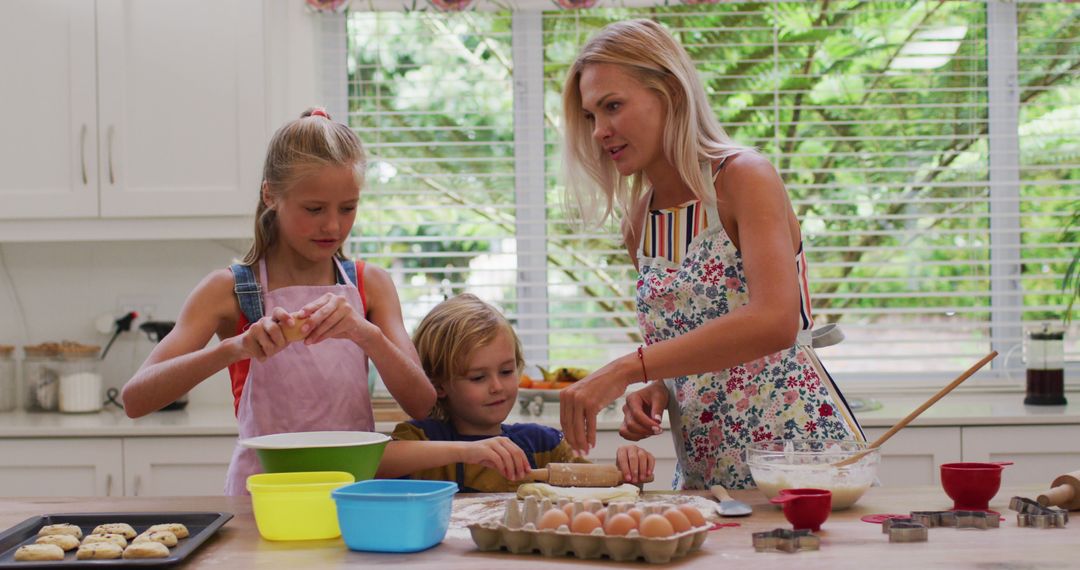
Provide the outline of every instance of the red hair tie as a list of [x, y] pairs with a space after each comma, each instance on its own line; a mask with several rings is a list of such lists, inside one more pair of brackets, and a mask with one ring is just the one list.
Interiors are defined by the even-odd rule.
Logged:
[[311, 111], [310, 116], [321, 116], [329, 120], [330, 117], [325, 109], [320, 107], [316, 107]]

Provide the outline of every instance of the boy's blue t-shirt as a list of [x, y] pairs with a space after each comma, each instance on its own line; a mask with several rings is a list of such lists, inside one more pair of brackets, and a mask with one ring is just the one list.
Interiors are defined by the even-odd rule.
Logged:
[[[543, 468], [549, 463], [588, 462], [575, 456], [559, 430], [534, 423], [502, 424], [502, 436], [509, 439], [524, 451], [531, 468]], [[451, 481], [457, 482], [461, 492], [515, 492], [520, 482], [510, 482], [496, 470], [482, 466], [456, 463], [440, 467], [422, 470], [410, 475], [412, 479]], [[412, 420], [398, 424], [393, 433], [394, 440], [434, 441], [478, 441], [495, 436], [476, 436], [459, 434], [448, 421], [429, 420]]]

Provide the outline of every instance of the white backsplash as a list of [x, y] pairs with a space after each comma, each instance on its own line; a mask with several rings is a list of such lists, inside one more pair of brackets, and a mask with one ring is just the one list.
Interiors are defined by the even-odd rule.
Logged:
[[[225, 267], [246, 251], [247, 241], [202, 240], [198, 241], [149, 241], [74, 243], [30, 243], [0, 244], [0, 259], [6, 267], [0, 266], [0, 343], [20, 346], [48, 341], [70, 340], [104, 346], [111, 336], [96, 332], [94, 319], [105, 312], [120, 316], [120, 303], [133, 302], [142, 307], [153, 306], [152, 319], [174, 321], [190, 291], [212, 270]], [[154, 344], [143, 333], [134, 328], [116, 340], [101, 367], [105, 388], [122, 386], [144, 360]], [[232, 397], [227, 373], [222, 371], [203, 382], [189, 396], [193, 405], [231, 405]], [[139, 323], [149, 316], [140, 314]]]

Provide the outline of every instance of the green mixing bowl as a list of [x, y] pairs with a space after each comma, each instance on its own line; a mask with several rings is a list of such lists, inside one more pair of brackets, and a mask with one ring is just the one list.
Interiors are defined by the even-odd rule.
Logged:
[[352, 474], [357, 481], [373, 479], [389, 438], [381, 433], [353, 431], [317, 431], [274, 434], [239, 441], [245, 447], [255, 449], [264, 471], [270, 473], [321, 471], [344, 471]]

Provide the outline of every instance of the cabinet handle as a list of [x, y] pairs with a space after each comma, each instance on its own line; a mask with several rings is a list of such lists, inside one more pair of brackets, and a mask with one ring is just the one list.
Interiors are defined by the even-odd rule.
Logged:
[[112, 486], [113, 477], [111, 473], [106, 474], [106, 496], [111, 496]]
[[135, 475], [134, 480], [134, 496], [140, 496], [141, 479], [140, 475]]
[[115, 180], [113, 166], [113, 155], [112, 151], [114, 127], [110, 125], [107, 131], [108, 166], [109, 180], [109, 184], [115, 184]]
[[85, 187], [88, 182], [85, 157], [85, 141], [88, 130], [87, 125], [83, 123], [80, 134], [80, 157], [82, 181]]

